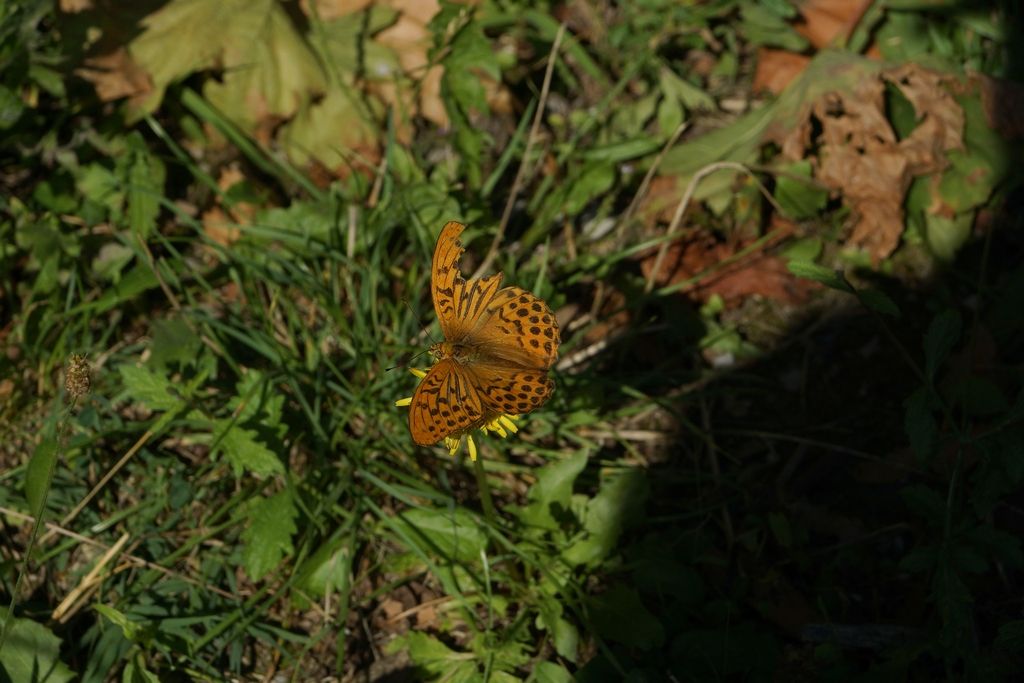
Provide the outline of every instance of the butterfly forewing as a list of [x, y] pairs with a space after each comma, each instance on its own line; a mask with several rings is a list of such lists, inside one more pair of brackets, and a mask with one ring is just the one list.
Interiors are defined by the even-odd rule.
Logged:
[[421, 445], [429, 445], [455, 433], [471, 428], [482, 421], [484, 408], [478, 389], [478, 383], [470, 375], [467, 369], [450, 358], [441, 360], [430, 369], [417, 387], [410, 406], [409, 425], [414, 441]]
[[448, 341], [457, 342], [463, 340], [472, 329], [476, 327], [500, 287], [502, 277], [500, 273], [485, 278], [466, 280], [460, 274], [458, 263], [464, 250], [458, 238], [465, 228], [461, 223], [449, 222], [443, 228], [436, 246], [432, 264], [432, 298], [442, 331]]

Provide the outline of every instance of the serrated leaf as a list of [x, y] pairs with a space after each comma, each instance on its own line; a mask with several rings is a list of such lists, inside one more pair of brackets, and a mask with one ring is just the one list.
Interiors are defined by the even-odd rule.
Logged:
[[158, 411], [176, 410], [183, 405], [182, 399], [177, 396], [172, 384], [167, 378], [144, 367], [128, 364], [124, 364], [118, 367], [127, 396], [142, 404], [151, 410]]
[[243, 550], [243, 566], [248, 576], [254, 580], [259, 580], [272, 570], [279, 566], [282, 560], [293, 553], [292, 537], [297, 531], [295, 520], [297, 511], [291, 491], [286, 489], [260, 502], [253, 510], [249, 527], [242, 534], [242, 539], [246, 544]]
[[226, 418], [214, 422], [214, 433], [217, 452], [223, 452], [232, 465], [235, 476], [239, 476], [245, 471], [260, 477], [284, 473], [284, 467], [278, 456], [260, 441], [255, 431], [241, 427], [234, 418]]
[[[63, 683], [75, 679], [75, 674], [59, 659], [61, 640], [44, 626], [28, 619], [15, 618], [9, 628], [6, 641], [0, 653], [0, 678], [19, 683]], [[6, 608], [0, 608], [0, 629], [4, 626], [9, 614]]]
[[795, 260], [788, 263], [787, 267], [791, 273], [798, 277], [815, 281], [833, 289], [847, 293], [853, 294], [854, 290], [839, 272], [814, 263], [806, 261]]
[[163, 194], [166, 171], [163, 162], [157, 157], [148, 152], [140, 142], [139, 148], [134, 151], [133, 158], [128, 170], [127, 187], [128, 221], [129, 228], [144, 240], [150, 236], [155, 228]]
[[568, 512], [574, 482], [586, 465], [587, 455], [582, 449], [570, 457], [547, 465], [537, 471], [537, 482], [529, 489], [528, 498], [530, 503], [523, 508], [520, 514], [521, 519], [528, 524], [551, 530], [559, 529], [557, 514]]
[[938, 315], [933, 319], [924, 337], [923, 343], [925, 354], [925, 365], [926, 375], [929, 381], [933, 381], [939, 366], [944, 362], [949, 353], [960, 339], [962, 320], [958, 311], [950, 309]]
[[468, 563], [478, 561], [487, 544], [487, 536], [473, 515], [464, 509], [440, 510], [418, 508], [407, 510], [399, 515], [398, 519], [410, 527], [411, 537], [424, 539], [432, 546], [431, 551], [454, 561]]
[[58, 451], [56, 438], [45, 435], [36, 448], [27, 466], [25, 476], [25, 492], [31, 514], [38, 518], [42, 513], [50, 486], [52, 469], [56, 463]]
[[412, 631], [394, 639], [386, 648], [389, 653], [393, 653], [406, 650], [411, 661], [432, 677], [442, 677], [445, 683], [469, 683], [480, 679], [474, 657], [466, 653], [456, 652], [437, 639], [424, 633]]

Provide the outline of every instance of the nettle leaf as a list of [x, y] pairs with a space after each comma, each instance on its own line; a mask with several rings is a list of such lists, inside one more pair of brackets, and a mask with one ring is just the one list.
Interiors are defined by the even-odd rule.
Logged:
[[551, 463], [537, 471], [537, 481], [530, 489], [528, 495], [529, 503], [521, 511], [519, 516], [527, 524], [555, 531], [560, 527], [558, 519], [569, 512], [573, 484], [586, 465], [588, 455], [583, 451], [579, 451], [569, 458]]
[[129, 141], [132, 152], [130, 164], [127, 170], [127, 187], [128, 225], [133, 232], [143, 239], [148, 238], [155, 228], [161, 205], [166, 175], [165, 165], [158, 157], [150, 153], [138, 133], [133, 133]]
[[574, 565], [595, 563], [607, 557], [615, 548], [622, 532], [641, 512], [649, 492], [647, 480], [641, 472], [634, 470], [627, 470], [604, 483], [595, 497], [587, 502], [584, 520], [585, 535], [566, 549], [563, 555], [567, 561]]
[[297, 531], [295, 520], [298, 513], [291, 490], [286, 489], [258, 503], [252, 511], [250, 525], [242, 534], [242, 539], [246, 544], [243, 550], [243, 567], [252, 580], [259, 580], [280, 564], [285, 557], [293, 553], [292, 537]]
[[[75, 679], [75, 674], [59, 659], [61, 640], [44, 626], [28, 619], [14, 618], [7, 635], [7, 639], [0, 653], [0, 672], [5, 680], [29, 683], [41, 682], [52, 683], [62, 683]], [[7, 608], [0, 608], [0, 628], [10, 616]]]
[[487, 544], [487, 536], [473, 515], [464, 509], [445, 510], [421, 509], [417, 508], [404, 511], [396, 518], [409, 527], [409, 533], [413, 538], [424, 537], [433, 546], [432, 550], [453, 561], [467, 563], [474, 562], [479, 559]]
[[475, 659], [472, 655], [452, 650], [439, 640], [424, 633], [411, 631], [404, 635], [397, 637], [387, 645], [386, 651], [390, 654], [406, 650], [411, 661], [431, 677], [443, 677], [444, 683], [468, 683], [479, 680], [480, 677]]
[[262, 477], [284, 473], [284, 467], [278, 456], [260, 441], [257, 434], [254, 430], [243, 428], [235, 418], [224, 418], [213, 422], [215, 453], [223, 452], [232, 466], [236, 477], [247, 471], [258, 477]]
[[228, 403], [228, 408], [239, 422], [246, 422], [257, 419], [261, 426], [274, 431], [283, 430], [282, 419], [283, 414], [284, 396], [271, 390], [271, 386], [263, 372], [249, 367], [235, 386], [236, 394]]
[[175, 410], [183, 406], [183, 401], [168, 378], [141, 366], [122, 364], [118, 369], [128, 397], [142, 404], [153, 411], [164, 411]]
[[934, 381], [937, 370], [960, 339], [962, 320], [958, 311], [951, 309], [945, 311], [934, 318], [929, 326], [923, 341], [926, 365], [926, 375], [930, 381]]

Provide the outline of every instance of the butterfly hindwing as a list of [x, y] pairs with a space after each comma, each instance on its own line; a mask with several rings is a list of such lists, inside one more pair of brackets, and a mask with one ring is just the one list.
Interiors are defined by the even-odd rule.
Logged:
[[421, 445], [431, 445], [452, 434], [471, 428], [482, 420], [484, 409], [477, 385], [462, 366], [452, 359], [443, 359], [429, 369], [417, 387], [410, 405], [409, 424], [414, 441]]
[[529, 412], [543, 405], [554, 391], [554, 383], [544, 370], [535, 370], [483, 363], [479, 363], [466, 368], [477, 386], [485, 411], [489, 414], [520, 414]]

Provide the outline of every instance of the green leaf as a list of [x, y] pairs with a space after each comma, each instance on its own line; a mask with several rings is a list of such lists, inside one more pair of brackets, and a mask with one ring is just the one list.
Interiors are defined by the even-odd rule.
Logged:
[[0, 83], [0, 130], [6, 130], [13, 126], [18, 120], [24, 110], [24, 105], [21, 99], [16, 92], [4, 85]]
[[360, 169], [352, 164], [353, 150], [375, 148], [377, 143], [378, 133], [366, 117], [351, 93], [338, 89], [333, 89], [320, 101], [304, 103], [292, 120], [281, 129], [278, 139], [292, 163], [298, 166], [306, 166], [313, 158], [331, 171], [339, 174]]
[[804, 182], [798, 178], [804, 178], [811, 180], [813, 176], [811, 162], [802, 160], [781, 167], [776, 179], [776, 186], [773, 194], [787, 217], [798, 220], [809, 218], [816, 215], [825, 208], [828, 200], [828, 191], [810, 182]]
[[468, 683], [480, 680], [480, 675], [473, 655], [452, 650], [439, 640], [427, 634], [413, 631], [393, 639], [385, 649], [391, 654], [405, 650], [414, 664], [431, 677], [426, 680], [438, 678], [446, 683]]
[[442, 510], [415, 508], [402, 513], [397, 517], [408, 526], [413, 538], [424, 537], [433, 546], [432, 550], [453, 561], [467, 563], [478, 561], [487, 544], [487, 536], [473, 515], [464, 509]]
[[762, 4], [744, 3], [740, 5], [742, 31], [746, 38], [754, 44], [781, 48], [793, 52], [802, 52], [809, 46], [808, 41], [793, 30], [787, 19], [786, 13], [778, 13]]
[[820, 238], [814, 237], [808, 237], [795, 241], [783, 249], [782, 255], [786, 260], [797, 261], [814, 262], [820, 255], [823, 248], [823, 242]]
[[905, 411], [904, 428], [913, 451], [920, 462], [925, 462], [932, 456], [937, 442], [938, 430], [938, 425], [931, 408], [931, 398], [927, 388], [921, 387], [904, 402]]
[[947, 262], [952, 262], [958, 251], [969, 239], [974, 217], [974, 212], [970, 211], [951, 217], [925, 212], [925, 235], [928, 245], [935, 256], [941, 260]]
[[[44, 626], [28, 619], [15, 618], [9, 628], [6, 641], [0, 653], [0, 678], [19, 683], [64, 683], [74, 679], [75, 675], [59, 658], [61, 640]], [[6, 608], [0, 608], [0, 629], [4, 626], [9, 614]]]
[[591, 600], [589, 612], [592, 624], [597, 632], [603, 636], [627, 646], [647, 651], [661, 647], [665, 638], [664, 628], [658, 619], [645, 607], [636, 591], [617, 583], [604, 593]]
[[134, 257], [135, 253], [132, 249], [118, 242], [108, 242], [101, 247], [91, 264], [93, 273], [98, 279], [113, 282], [119, 282], [122, 271]]
[[579, 214], [591, 200], [606, 193], [614, 183], [616, 176], [615, 165], [609, 162], [594, 162], [586, 165], [580, 173], [574, 179], [570, 179], [567, 192], [561, 202], [564, 213], [569, 216], [574, 216]]
[[547, 630], [550, 635], [556, 651], [559, 655], [572, 662], [577, 662], [579, 643], [579, 632], [575, 625], [563, 616], [563, 608], [559, 598], [554, 596], [546, 596], [539, 606], [538, 625]]
[[[482, 179], [483, 146], [488, 135], [475, 123], [476, 117], [488, 114], [490, 110], [481, 76], [485, 75], [496, 81], [500, 81], [500, 65], [479, 21], [464, 22], [452, 38], [442, 62], [444, 70], [441, 80], [441, 96], [452, 124], [456, 146], [460, 152], [468, 185], [472, 188], [480, 187]], [[457, 14], [461, 9], [442, 6], [442, 10], [430, 23], [435, 35], [441, 36], [460, 21]]]
[[898, 317], [902, 314], [895, 302], [886, 294], [882, 290], [868, 288], [866, 289], [857, 290], [856, 294], [861, 303], [866, 307], [877, 312], [894, 317]]
[[615, 548], [622, 532], [641, 511], [648, 495], [648, 484], [643, 474], [636, 470], [627, 470], [604, 483], [596, 496], [587, 503], [584, 521], [585, 536], [568, 547], [563, 554], [566, 560], [574, 565], [595, 563], [607, 557]]
[[815, 281], [833, 289], [847, 293], [854, 294], [854, 289], [845, 279], [841, 273], [817, 264], [806, 261], [794, 260], [787, 264], [789, 271], [798, 277]]
[[938, 369], [959, 340], [961, 332], [962, 320], [959, 312], [953, 309], [948, 309], [934, 318], [930, 324], [923, 341], [925, 356], [925, 369], [928, 380], [933, 382]]
[[133, 232], [145, 241], [155, 229], [163, 194], [166, 171], [163, 162], [147, 150], [140, 135], [133, 145], [134, 150], [128, 171], [127, 185], [128, 225]]
[[242, 534], [242, 540], [246, 543], [243, 552], [243, 565], [248, 576], [254, 580], [259, 580], [272, 570], [279, 566], [283, 559], [293, 553], [292, 537], [297, 531], [295, 520], [298, 513], [291, 490], [285, 489], [271, 497], [263, 500], [257, 504], [252, 512], [250, 525]]
[[25, 492], [31, 514], [38, 518], [42, 513], [51, 483], [51, 475], [57, 459], [58, 451], [56, 438], [46, 434], [37, 446], [27, 466], [25, 476]]
[[322, 598], [328, 593], [343, 593], [347, 591], [350, 583], [349, 575], [351, 559], [344, 539], [334, 539], [324, 544], [302, 564], [296, 575], [295, 586], [315, 598]]
[[[130, 43], [129, 50], [134, 61], [147, 71], [154, 85], [153, 92], [143, 105], [145, 110], [152, 111], [157, 107], [167, 86], [196, 72], [221, 69], [221, 79], [207, 79], [203, 91], [207, 99], [245, 131], [251, 132], [257, 123], [269, 117], [289, 118], [309, 99], [326, 91], [326, 76], [315, 55], [296, 30], [283, 4], [275, 0], [173, 0], [141, 21], [145, 31]], [[181, 36], [188, 36], [190, 49], [181, 49]]]
[[225, 418], [214, 422], [214, 439], [216, 446], [216, 452], [223, 452], [232, 465], [235, 476], [239, 476], [246, 471], [258, 477], [262, 477], [284, 473], [284, 467], [278, 456], [260, 441], [255, 431], [241, 427], [235, 418]]
[[119, 628], [126, 639], [132, 642], [137, 643], [145, 647], [149, 647], [156, 633], [155, 627], [149, 623], [133, 621], [127, 615], [113, 607], [103, 604], [93, 604], [93, 609]]
[[153, 411], [165, 411], [176, 410], [182, 406], [183, 402], [174, 389], [172, 384], [165, 376], [156, 373], [144, 367], [127, 364], [121, 364], [118, 369], [128, 397], [142, 404]]
[[574, 680], [572, 674], [561, 665], [550, 661], [540, 661], [536, 665], [530, 678], [527, 679], [528, 683], [570, 683]]
[[150, 356], [146, 364], [156, 371], [164, 371], [171, 365], [177, 365], [186, 366], [195, 361], [202, 347], [202, 342], [193, 329], [180, 317], [156, 319], [152, 324], [150, 330], [151, 343], [150, 348]]
[[521, 519], [527, 524], [551, 530], [559, 529], [558, 517], [568, 512], [574, 482], [586, 465], [587, 455], [582, 449], [569, 458], [551, 463], [537, 471], [537, 481], [530, 489], [528, 495], [530, 503], [523, 508], [520, 514]]

